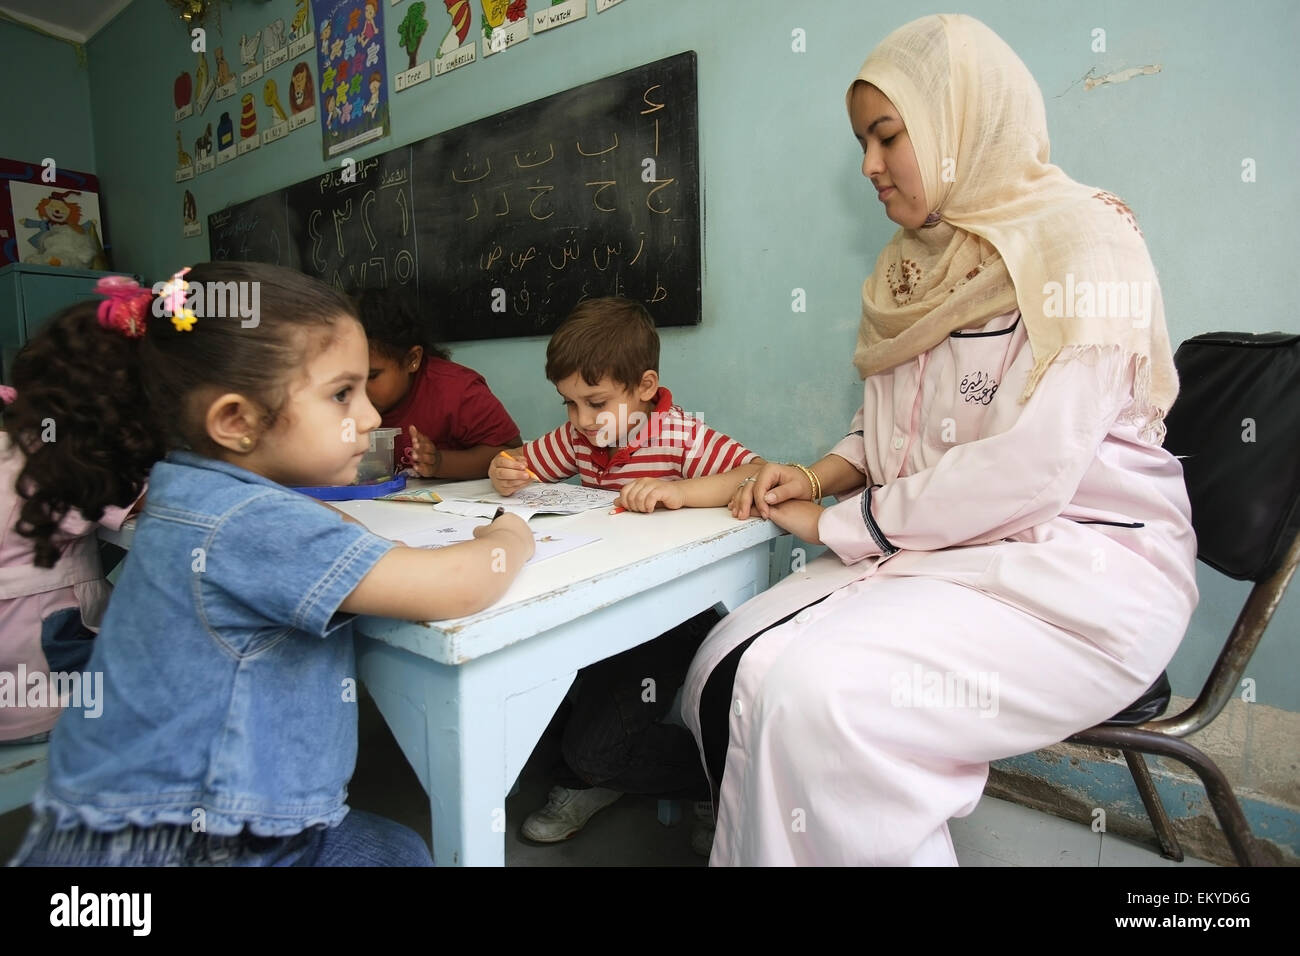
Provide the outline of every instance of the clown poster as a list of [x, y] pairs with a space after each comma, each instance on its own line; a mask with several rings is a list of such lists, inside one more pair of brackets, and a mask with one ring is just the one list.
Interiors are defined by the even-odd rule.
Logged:
[[10, 181], [9, 188], [14, 230], [12, 251], [20, 262], [81, 269], [102, 269], [108, 267], [101, 241], [101, 220], [97, 193], [37, 182]]
[[383, 33], [383, 5], [380, 0], [312, 0], [312, 10], [316, 26], [319, 89], [317, 93], [322, 127], [323, 157], [327, 160], [389, 135], [388, 89], [385, 68]]

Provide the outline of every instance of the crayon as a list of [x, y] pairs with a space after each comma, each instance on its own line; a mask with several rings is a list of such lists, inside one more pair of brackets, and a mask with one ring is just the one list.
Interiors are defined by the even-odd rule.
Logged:
[[[541, 479], [530, 469], [526, 469], [530, 477], [535, 481], [541, 483]], [[512, 461], [519, 461], [505, 451], [502, 451], [501, 454], [508, 459]]]

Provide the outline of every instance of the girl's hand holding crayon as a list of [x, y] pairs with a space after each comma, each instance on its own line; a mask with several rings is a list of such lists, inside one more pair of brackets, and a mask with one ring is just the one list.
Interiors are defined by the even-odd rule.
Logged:
[[412, 465], [419, 476], [426, 478], [436, 477], [441, 463], [442, 453], [428, 437], [424, 435], [412, 424], [409, 429], [412, 442], [410, 452]]
[[512, 547], [519, 548], [525, 562], [531, 558], [535, 550], [535, 538], [527, 523], [517, 515], [498, 509], [498, 515], [488, 524], [475, 527], [472, 533], [475, 538], [501, 537], [505, 541], [509, 541]]
[[623, 487], [615, 504], [627, 510], [645, 513], [653, 512], [660, 505], [667, 509], [674, 510], [684, 507], [686, 503], [686, 496], [680, 482], [653, 478], [643, 478], [632, 481]]
[[492, 460], [488, 474], [495, 491], [504, 496], [510, 496], [531, 482], [540, 480], [526, 465], [523, 461], [511, 456], [509, 452], [503, 451]]

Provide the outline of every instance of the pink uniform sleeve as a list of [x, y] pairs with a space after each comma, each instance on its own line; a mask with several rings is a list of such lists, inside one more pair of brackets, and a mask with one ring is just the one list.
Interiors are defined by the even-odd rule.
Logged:
[[853, 419], [848, 434], [831, 449], [830, 453], [845, 459], [858, 471], [868, 477], [868, 468], [866, 460], [863, 437], [864, 421], [864, 408], [860, 407]]
[[687, 479], [725, 473], [758, 457], [735, 440], [703, 424], [698, 424], [693, 442], [683, 461], [683, 477]]
[[569, 436], [569, 425], [566, 424], [535, 440], [523, 443], [522, 450], [524, 463], [544, 481], [551, 482], [560, 482], [578, 473], [579, 469], [574, 449]]
[[476, 377], [461, 394], [452, 431], [456, 441], [468, 448], [478, 445], [503, 446], [513, 441], [519, 434], [519, 429], [500, 401], [490, 390], [483, 377]]
[[874, 555], [891, 555], [899, 550], [928, 551], [998, 540], [1058, 516], [1070, 502], [1099, 448], [1131, 394], [1132, 367], [1120, 376], [1121, 351], [1112, 349], [1097, 357], [1055, 363], [1047, 370], [1013, 426], [1003, 433], [953, 447], [932, 468], [873, 487], [824, 511], [819, 520], [819, 537], [848, 565]]

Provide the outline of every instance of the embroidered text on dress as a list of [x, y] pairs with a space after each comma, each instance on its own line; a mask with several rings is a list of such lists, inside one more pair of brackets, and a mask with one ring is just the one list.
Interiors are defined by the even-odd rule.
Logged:
[[998, 388], [999, 383], [982, 371], [978, 371], [973, 374], [969, 373], [963, 377], [959, 386], [959, 392], [967, 403], [975, 402], [984, 405], [990, 404]]

